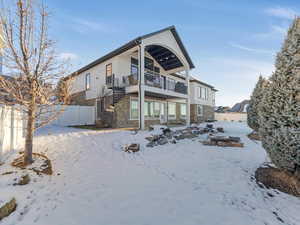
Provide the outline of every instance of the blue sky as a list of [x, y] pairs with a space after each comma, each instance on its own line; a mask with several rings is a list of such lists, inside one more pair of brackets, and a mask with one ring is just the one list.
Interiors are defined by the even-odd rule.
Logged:
[[203, 81], [213, 85], [219, 90], [216, 99], [217, 105], [227, 105], [231, 106], [235, 103], [249, 97], [259, 75], [270, 76], [274, 68], [275, 54], [279, 51], [287, 29], [292, 20], [300, 11], [300, 1], [278, 0], [254, 0], [250, 1], [240, 0], [230, 0], [222, 1], [218, 0], [200, 1], [185, 0], [123, 1], [107, 1], [91, 0], [85, 1], [63, 0], [44, 0], [52, 12], [51, 25], [51, 36], [58, 41], [58, 49], [62, 57], [68, 57], [72, 59], [73, 69], [81, 67], [132, 39], [140, 35], [146, 34], [171, 25], [175, 25], [196, 67], [191, 73]]

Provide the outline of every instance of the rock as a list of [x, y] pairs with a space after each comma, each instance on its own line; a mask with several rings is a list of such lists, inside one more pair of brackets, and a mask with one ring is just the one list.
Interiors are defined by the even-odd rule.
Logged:
[[13, 212], [14, 212], [17, 206], [17, 204], [15, 198], [12, 198], [12, 199], [0, 208], [0, 221], [4, 218], [8, 216]]
[[203, 133], [199, 130], [193, 130], [192, 133], [196, 135], [199, 135]]
[[165, 136], [164, 138], [160, 138], [157, 143], [160, 145], [164, 145], [168, 143], [168, 140]]
[[213, 129], [213, 124], [208, 124], [207, 123], [206, 128]]
[[25, 185], [29, 183], [30, 182], [30, 178], [28, 174], [27, 174], [23, 176], [22, 176], [17, 183], [12, 184], [14, 185]]
[[222, 127], [218, 127], [216, 128], [218, 132], [223, 133], [224, 133], [224, 129]]
[[155, 142], [151, 142], [147, 143], [146, 147], [153, 147], [157, 145]]
[[167, 134], [172, 132], [170, 128], [164, 128], [163, 130], [163, 134], [166, 135], [167, 135]]
[[9, 175], [17, 172], [13, 171], [7, 171], [9, 172], [5, 172], [0, 175], [4, 175], [2, 176], [6, 175]]
[[170, 143], [175, 144], [178, 142], [174, 139], [170, 141]]
[[240, 137], [237, 137], [229, 136], [229, 140], [233, 142], [240, 142], [241, 141]]
[[138, 152], [140, 149], [140, 145], [138, 144], [129, 144], [131, 145], [127, 145], [124, 147], [124, 151], [127, 152]]
[[161, 135], [152, 135], [154, 136], [146, 137], [145, 139], [151, 142], [154, 142], [159, 140], [160, 136]]
[[176, 135], [173, 137], [177, 140], [181, 140], [185, 138], [184, 137], [181, 133], [181, 135]]
[[244, 144], [243, 143], [229, 142], [229, 147], [242, 147], [240, 148], [244, 147]]

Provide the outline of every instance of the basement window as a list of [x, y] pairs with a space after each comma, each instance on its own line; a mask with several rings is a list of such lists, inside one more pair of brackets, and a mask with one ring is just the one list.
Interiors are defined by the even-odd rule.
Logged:
[[136, 100], [131, 100], [130, 103], [130, 119], [135, 120], [139, 119], [138, 118], [138, 101]]
[[168, 119], [176, 119], [176, 103], [168, 103]]
[[185, 119], [186, 117], [186, 104], [180, 104], [180, 118]]

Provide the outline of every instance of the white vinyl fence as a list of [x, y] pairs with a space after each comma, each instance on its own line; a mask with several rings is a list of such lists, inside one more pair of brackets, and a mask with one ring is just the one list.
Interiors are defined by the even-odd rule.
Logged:
[[69, 105], [71, 106], [66, 106], [64, 107], [64, 111], [61, 113], [57, 119], [51, 122], [52, 125], [66, 126], [83, 125], [91, 125], [95, 124], [95, 107], [93, 106], [83, 106]]
[[0, 106], [0, 158], [1, 160], [1, 155], [11, 150], [17, 149], [23, 146], [24, 145], [25, 137], [25, 121], [22, 113], [13, 107], [11, 106]]
[[247, 113], [215, 113], [215, 119], [219, 121], [227, 121], [246, 122], [247, 120]]

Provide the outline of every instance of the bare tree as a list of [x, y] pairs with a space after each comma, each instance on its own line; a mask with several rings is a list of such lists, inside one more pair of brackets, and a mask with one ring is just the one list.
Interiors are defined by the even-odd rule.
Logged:
[[55, 119], [63, 109], [63, 105], [67, 104], [70, 98], [70, 80], [60, 79], [65, 76], [68, 71], [65, 63], [60, 59], [55, 50], [55, 42], [49, 38], [48, 30], [49, 26], [48, 23], [49, 15], [45, 5], [34, 0], [10, 0], [7, 6], [2, 2], [0, 18], [0, 23], [2, 27], [5, 46], [3, 50], [3, 65], [7, 72], [10, 78], [0, 76], [0, 88], [9, 94], [9, 98], [2, 99], [2, 103], [7, 104], [12, 104], [19, 107], [25, 114], [27, 123], [26, 131], [24, 155], [24, 165], [32, 164], [33, 135], [35, 130]]

